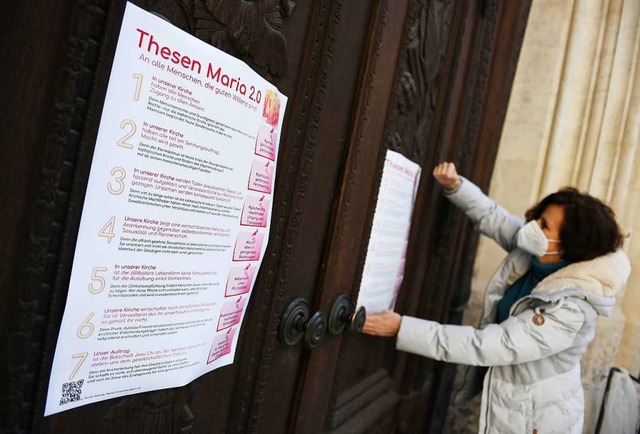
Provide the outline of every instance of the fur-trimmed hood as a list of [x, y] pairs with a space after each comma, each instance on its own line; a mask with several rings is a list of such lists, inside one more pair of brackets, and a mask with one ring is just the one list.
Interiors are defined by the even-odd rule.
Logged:
[[584, 261], [571, 264], [555, 272], [540, 282], [534, 289], [531, 295], [536, 298], [551, 301], [570, 296], [578, 296], [586, 299], [600, 315], [608, 316], [615, 303], [615, 297], [624, 287], [629, 277], [631, 270], [630, 261], [623, 251], [619, 250], [613, 253], [602, 256], [589, 261]]
[[555, 272], [540, 282], [533, 292], [538, 293], [556, 292], [571, 288], [578, 288], [595, 296], [614, 297], [625, 285], [631, 270], [629, 259], [623, 251], [619, 250], [613, 253], [602, 256], [589, 261], [584, 261], [571, 264]]

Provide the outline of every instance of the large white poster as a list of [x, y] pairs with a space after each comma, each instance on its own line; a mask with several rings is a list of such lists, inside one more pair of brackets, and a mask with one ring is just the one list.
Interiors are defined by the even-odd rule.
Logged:
[[388, 150], [386, 156], [368, 247], [358, 298], [357, 306], [364, 306], [369, 313], [387, 310], [393, 310], [404, 275], [407, 248], [412, 214], [421, 172], [420, 166], [398, 153]]
[[80, 225], [67, 302], [55, 352], [46, 405], [45, 416], [101, 400], [146, 391], [184, 385], [207, 372], [233, 362], [239, 331], [265, 249], [269, 232], [278, 146], [287, 98], [243, 63], [129, 3], [125, 12], [104, 105]]

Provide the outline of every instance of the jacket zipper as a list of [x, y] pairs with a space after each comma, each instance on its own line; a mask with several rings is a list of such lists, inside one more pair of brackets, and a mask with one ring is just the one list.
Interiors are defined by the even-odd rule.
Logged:
[[509, 315], [510, 316], [514, 316], [516, 312], [520, 305], [524, 303], [526, 301], [534, 298], [536, 298], [530, 295], [522, 298], [515, 303], [510, 310]]
[[487, 399], [485, 411], [485, 434], [488, 433], [489, 425], [490, 427], [489, 420], [489, 407], [491, 399], [490, 395], [492, 390], [491, 387], [491, 382], [493, 371], [493, 367], [490, 367], [488, 371], [489, 379], [488, 377], [487, 384]]

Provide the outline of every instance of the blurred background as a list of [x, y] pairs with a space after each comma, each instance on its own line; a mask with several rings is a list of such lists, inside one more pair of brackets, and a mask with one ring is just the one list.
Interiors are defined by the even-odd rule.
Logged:
[[[609, 318], [599, 318], [597, 335], [582, 363], [586, 402], [585, 432], [593, 432], [610, 366], [622, 366], [635, 376], [640, 372], [640, 237], [640, 155], [638, 148], [640, 129], [640, 1], [634, 0], [533, 0], [489, 191], [490, 196], [513, 213], [522, 216], [530, 206], [548, 194], [564, 186], [573, 186], [603, 200], [613, 208], [627, 238], [624, 247], [632, 262], [632, 273], [625, 291], [619, 295], [615, 313]], [[470, 305], [465, 314], [465, 323], [476, 324], [480, 315], [483, 292], [505, 253], [490, 240], [481, 237], [474, 267]], [[453, 432], [475, 432], [477, 414], [473, 411], [475, 402], [462, 408], [450, 409], [449, 419]]]

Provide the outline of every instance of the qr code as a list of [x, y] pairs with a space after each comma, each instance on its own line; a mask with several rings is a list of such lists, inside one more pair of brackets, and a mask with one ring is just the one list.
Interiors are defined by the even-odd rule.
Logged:
[[84, 379], [79, 380], [74, 382], [63, 383], [62, 388], [62, 393], [60, 403], [60, 405], [66, 404], [72, 402], [79, 401], [81, 396]]

